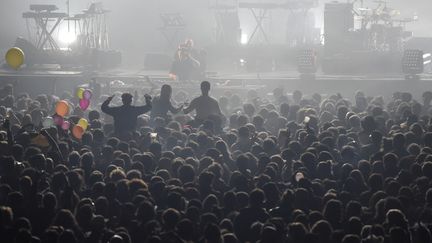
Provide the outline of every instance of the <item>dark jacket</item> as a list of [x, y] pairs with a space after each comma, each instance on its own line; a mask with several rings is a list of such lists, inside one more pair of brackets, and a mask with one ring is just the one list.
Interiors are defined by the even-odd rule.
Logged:
[[146, 105], [142, 106], [123, 105], [118, 107], [109, 107], [110, 100], [106, 100], [101, 106], [101, 110], [105, 113], [112, 116], [114, 120], [114, 129], [116, 134], [124, 134], [130, 132], [135, 131], [137, 122], [137, 118], [138, 116], [147, 112], [152, 109], [151, 103], [147, 103]]

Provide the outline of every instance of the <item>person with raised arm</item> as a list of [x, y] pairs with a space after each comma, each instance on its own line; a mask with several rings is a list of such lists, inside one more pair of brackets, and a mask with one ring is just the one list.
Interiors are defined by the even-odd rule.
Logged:
[[113, 117], [114, 121], [114, 129], [115, 135], [122, 137], [129, 134], [134, 131], [135, 131], [137, 123], [137, 117], [151, 110], [152, 107], [151, 96], [147, 94], [145, 96], [145, 100], [146, 104], [142, 106], [136, 106], [132, 105], [133, 96], [129, 93], [123, 93], [121, 97], [123, 105], [116, 107], [110, 107], [109, 105], [114, 97], [114, 95], [107, 98], [107, 100], [101, 105], [101, 111]]
[[209, 120], [214, 120], [215, 117], [219, 117], [223, 121], [224, 117], [221, 111], [217, 100], [210, 96], [209, 97], [209, 93], [211, 85], [208, 81], [203, 81], [201, 84], [201, 96], [195, 98], [191, 102], [188, 107], [183, 110], [185, 114], [187, 114], [195, 110], [196, 113], [194, 125], [197, 126], [201, 125], [204, 121]]

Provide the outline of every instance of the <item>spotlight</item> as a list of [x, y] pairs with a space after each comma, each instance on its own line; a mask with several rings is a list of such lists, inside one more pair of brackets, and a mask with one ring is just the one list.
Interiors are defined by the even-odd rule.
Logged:
[[58, 37], [60, 42], [64, 44], [69, 46], [70, 45], [76, 41], [77, 39], [76, 33], [67, 29], [68, 28], [64, 28], [60, 30], [59, 33]]
[[244, 45], [248, 44], [248, 35], [246, 33], [242, 33], [241, 36], [241, 40], [240, 41], [242, 45]]
[[423, 60], [424, 72], [428, 73], [432, 72], [432, 54], [430, 53], [427, 53], [423, 54]]
[[402, 59], [402, 71], [405, 75], [405, 79], [409, 80], [416, 79], [414, 80], [420, 79], [419, 74], [423, 73], [425, 69], [425, 66], [430, 66], [431, 64], [431, 56], [430, 52], [425, 54], [422, 50], [412, 49], [407, 49], [406, 51], [405, 49]]

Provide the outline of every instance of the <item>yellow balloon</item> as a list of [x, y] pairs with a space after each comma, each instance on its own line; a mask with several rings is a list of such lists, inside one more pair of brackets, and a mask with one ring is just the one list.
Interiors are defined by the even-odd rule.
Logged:
[[9, 66], [15, 69], [17, 69], [24, 63], [24, 59], [25, 57], [24, 53], [21, 49], [17, 47], [13, 47], [7, 51], [5, 58]]
[[78, 122], [78, 123], [77, 125], [81, 127], [85, 130], [88, 128], [88, 122], [85, 118], [81, 118]]
[[81, 88], [78, 88], [77, 92], [77, 96], [79, 99], [83, 99], [83, 94], [85, 90], [86, 89], [79, 87]]

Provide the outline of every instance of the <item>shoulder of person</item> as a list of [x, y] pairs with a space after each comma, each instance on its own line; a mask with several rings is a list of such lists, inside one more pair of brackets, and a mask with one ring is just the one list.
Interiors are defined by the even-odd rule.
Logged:
[[210, 99], [215, 102], [217, 102], [219, 101], [215, 98], [211, 96], [209, 96]]
[[123, 109], [121, 108], [125, 106], [122, 105], [120, 106], [116, 106], [108, 107], [112, 110], [118, 110]]

